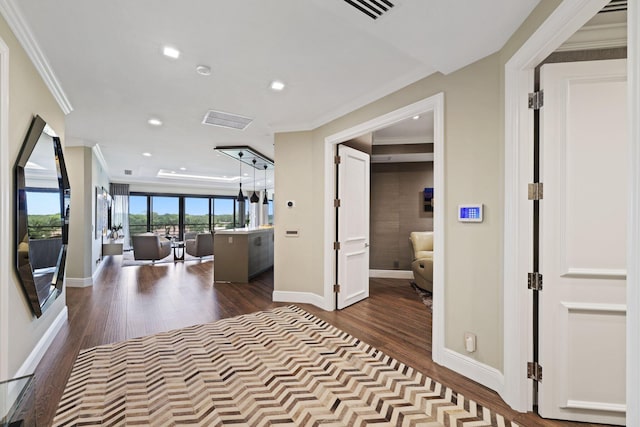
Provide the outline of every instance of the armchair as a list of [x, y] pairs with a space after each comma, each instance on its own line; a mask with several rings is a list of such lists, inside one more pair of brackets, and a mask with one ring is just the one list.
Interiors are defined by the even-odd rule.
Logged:
[[206, 233], [198, 233], [194, 236], [185, 240], [185, 248], [187, 253], [192, 256], [197, 257], [201, 257], [211, 255], [213, 255], [213, 238], [214, 240], [213, 232]]
[[416, 285], [423, 289], [433, 292], [433, 232], [410, 232], [410, 240], [412, 244], [413, 254], [412, 269]]
[[155, 261], [167, 257], [171, 252], [171, 241], [167, 239], [151, 233], [145, 233], [136, 235], [131, 236], [134, 255], [134, 260], [148, 260]]

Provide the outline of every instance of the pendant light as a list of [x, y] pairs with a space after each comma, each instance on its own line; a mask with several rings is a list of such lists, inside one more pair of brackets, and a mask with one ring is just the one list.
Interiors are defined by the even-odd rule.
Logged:
[[239, 187], [240, 187], [237, 199], [238, 202], [243, 202], [244, 200], [244, 196], [242, 190], [242, 161], [243, 153], [239, 152], [238, 156], [240, 161], [240, 175], [239, 173], [240, 178], [240, 182]]
[[253, 203], [257, 203], [259, 202], [259, 198], [255, 191], [255, 175], [256, 163], [256, 159], [253, 159], [253, 164], [254, 168], [253, 172], [254, 176], [253, 185], [253, 193], [250, 199], [250, 202]]
[[265, 179], [265, 187], [263, 201], [263, 205], [268, 205], [267, 188], [267, 168], [268, 168], [267, 164], [264, 165]]

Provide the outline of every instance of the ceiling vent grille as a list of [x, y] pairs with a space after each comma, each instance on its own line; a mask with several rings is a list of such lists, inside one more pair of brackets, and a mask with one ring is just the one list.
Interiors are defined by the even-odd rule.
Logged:
[[206, 114], [202, 122], [204, 124], [234, 129], [243, 130], [253, 121], [253, 119], [238, 115], [218, 111], [210, 110]]
[[377, 19], [394, 7], [394, 5], [391, 1], [385, 0], [343, 0], [348, 4], [352, 6], [362, 13], [375, 20]]
[[126, 169], [124, 171], [125, 176], [126, 175], [132, 175], [132, 170]]
[[626, 11], [627, 9], [627, 5], [628, 1], [626, 0], [612, 0], [605, 6], [601, 9], [599, 13], [613, 12], [622, 11]]

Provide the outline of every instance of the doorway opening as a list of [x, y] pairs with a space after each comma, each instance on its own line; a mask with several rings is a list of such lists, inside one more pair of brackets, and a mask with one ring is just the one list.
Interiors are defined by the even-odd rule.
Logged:
[[325, 178], [325, 216], [324, 244], [325, 252], [324, 262], [325, 292], [325, 305], [329, 307], [335, 307], [333, 287], [337, 269], [334, 247], [337, 223], [334, 211], [334, 201], [337, 182], [334, 170], [334, 159], [338, 144], [378, 130], [383, 129], [415, 116], [432, 112], [434, 124], [433, 137], [433, 189], [438, 192], [437, 202], [433, 208], [434, 251], [433, 268], [433, 344], [432, 357], [437, 363], [444, 348], [444, 212], [444, 174], [443, 170], [444, 162], [444, 94], [440, 93], [355, 126], [325, 138], [324, 150]]

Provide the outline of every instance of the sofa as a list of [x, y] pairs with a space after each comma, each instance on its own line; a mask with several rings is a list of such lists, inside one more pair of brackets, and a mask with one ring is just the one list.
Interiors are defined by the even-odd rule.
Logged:
[[135, 260], [149, 260], [154, 261], [162, 259], [168, 256], [171, 252], [172, 247], [171, 245], [171, 241], [163, 237], [158, 236], [152, 233], [144, 233], [142, 234], [134, 235], [131, 237], [132, 241], [133, 251]]
[[203, 233], [192, 234], [194, 235], [185, 234], [185, 249], [188, 254], [195, 257], [202, 257], [206, 256], [213, 255], [213, 238], [214, 240], [213, 232], [201, 232]]
[[413, 252], [412, 271], [416, 285], [425, 290], [433, 293], [433, 232], [427, 231], [421, 232], [411, 232], [410, 236]]

